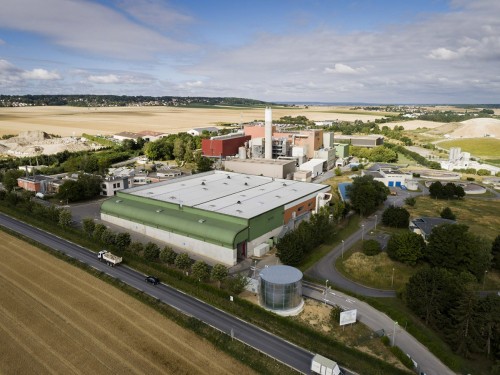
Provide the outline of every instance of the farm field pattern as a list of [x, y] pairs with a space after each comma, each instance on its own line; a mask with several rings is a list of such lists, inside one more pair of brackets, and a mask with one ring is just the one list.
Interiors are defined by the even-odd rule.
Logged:
[[119, 374], [191, 374], [195, 373], [216, 374], [252, 374], [253, 372], [233, 359], [218, 351], [192, 333], [180, 327], [131, 297], [100, 280], [10, 235], [0, 232], [0, 252], [3, 258], [0, 267], [0, 374], [46, 374], [50, 373], [67, 374], [77, 373], [100, 374], [114, 373]]

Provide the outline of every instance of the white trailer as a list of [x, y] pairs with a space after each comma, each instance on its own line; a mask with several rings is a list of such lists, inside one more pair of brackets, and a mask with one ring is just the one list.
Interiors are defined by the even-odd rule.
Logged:
[[117, 257], [119, 256], [114, 255], [106, 250], [103, 250], [98, 252], [98, 259], [105, 262], [110, 266], [114, 266], [117, 265], [122, 262], [122, 257]]
[[341, 375], [343, 374], [336, 362], [329, 359], [318, 354], [313, 357], [311, 364], [311, 370], [314, 374], [327, 375]]

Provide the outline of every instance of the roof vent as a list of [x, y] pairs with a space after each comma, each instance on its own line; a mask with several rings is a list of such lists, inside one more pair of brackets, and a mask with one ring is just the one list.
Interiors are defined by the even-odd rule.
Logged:
[[241, 204], [241, 200], [240, 202], [238, 199], [237, 204]]
[[231, 176], [227, 175], [227, 179], [231, 179]]
[[246, 186], [248, 186], [248, 183], [246, 182], [243, 184]]
[[287, 186], [287, 184], [285, 183], [283, 183], [283, 186]]
[[205, 185], [205, 182], [203, 181], [202, 180], [201, 185]]

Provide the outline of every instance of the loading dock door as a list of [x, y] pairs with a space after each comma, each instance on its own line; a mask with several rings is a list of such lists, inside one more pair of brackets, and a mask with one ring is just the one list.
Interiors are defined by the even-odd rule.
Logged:
[[401, 182], [399, 181], [397, 182], [396, 183], [396, 187], [401, 187]]
[[394, 187], [394, 181], [389, 181], [388, 184], [389, 187]]

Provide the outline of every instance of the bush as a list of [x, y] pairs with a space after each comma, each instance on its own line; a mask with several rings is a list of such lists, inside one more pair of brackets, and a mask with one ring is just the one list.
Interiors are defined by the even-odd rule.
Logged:
[[234, 276], [226, 279], [226, 285], [228, 289], [229, 292], [234, 294], [237, 295], [243, 292], [244, 291], [246, 286], [248, 285], [249, 281], [245, 276], [241, 274], [238, 274]]
[[441, 218], [445, 219], [454, 220], [456, 219], [456, 217], [453, 213], [451, 209], [449, 207], [445, 207], [441, 212], [440, 214]]
[[210, 270], [208, 266], [205, 262], [204, 262], [200, 260], [196, 261], [192, 267], [192, 277], [200, 281], [205, 281], [209, 278], [210, 274]]
[[396, 346], [392, 346], [390, 349], [393, 354], [400, 360], [403, 365], [410, 369], [413, 369], [414, 367], [413, 363], [410, 357], [405, 354], [400, 348]]
[[341, 176], [342, 174], [342, 170], [341, 172], [340, 168], [336, 167], [338, 168], [335, 168], [334, 172], [336, 176]]
[[128, 251], [135, 255], [141, 256], [139, 255], [141, 255], [144, 248], [143, 244], [140, 242], [132, 242], [128, 247]]
[[389, 347], [390, 345], [390, 341], [389, 337], [384, 335], [384, 336], [381, 337], [381, 342], [385, 345], [383, 346]]
[[409, 206], [414, 207], [416, 203], [416, 198], [414, 197], [409, 197], [405, 199], [405, 204]]
[[159, 246], [156, 244], [152, 242], [148, 242], [144, 248], [144, 258], [149, 261], [153, 261], [158, 259], [160, 252]]
[[390, 227], [404, 228], [409, 226], [409, 219], [410, 215], [408, 211], [401, 207], [388, 207], [383, 213], [382, 218], [382, 224]]
[[378, 255], [381, 251], [381, 246], [379, 242], [375, 240], [371, 239], [369, 240], [363, 241], [362, 248], [363, 253], [368, 256], [373, 256]]
[[467, 177], [466, 180], [469, 181], [475, 181], [475, 178], [471, 177]]

